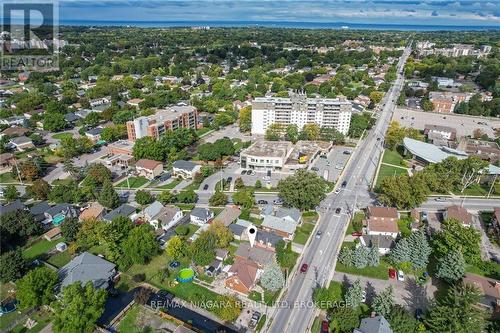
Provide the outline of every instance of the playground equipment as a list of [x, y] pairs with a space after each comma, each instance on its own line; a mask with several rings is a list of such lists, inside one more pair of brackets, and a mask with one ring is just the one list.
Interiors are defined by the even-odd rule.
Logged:
[[194, 278], [195, 273], [194, 270], [192, 268], [185, 268], [180, 270], [177, 277], [177, 281], [182, 282], [180, 283], [191, 282]]

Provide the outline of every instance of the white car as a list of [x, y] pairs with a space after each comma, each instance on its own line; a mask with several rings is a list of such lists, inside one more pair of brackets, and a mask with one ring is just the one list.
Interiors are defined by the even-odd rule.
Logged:
[[337, 188], [334, 192], [335, 194], [339, 194], [341, 192], [341, 188]]
[[402, 270], [398, 270], [397, 275], [398, 282], [399, 281], [404, 281], [405, 277], [404, 279], [404, 272]]
[[339, 164], [335, 166], [335, 169], [340, 170], [344, 169], [343, 168], [343, 165]]
[[362, 300], [361, 300], [363, 303], [366, 302], [366, 298], [367, 294], [365, 290], [363, 290], [362, 293]]

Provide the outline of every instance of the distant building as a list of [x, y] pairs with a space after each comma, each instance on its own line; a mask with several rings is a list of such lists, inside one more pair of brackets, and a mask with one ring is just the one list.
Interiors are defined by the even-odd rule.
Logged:
[[428, 138], [432, 140], [434, 138], [439, 138], [451, 141], [453, 141], [456, 139], [457, 131], [455, 128], [450, 127], [446, 126], [434, 125], [426, 124], [424, 129], [424, 133]]
[[17, 150], [21, 152], [35, 147], [31, 139], [25, 136], [21, 136], [19, 137], [15, 137], [10, 140], [10, 144]]
[[193, 178], [196, 173], [201, 169], [200, 165], [189, 161], [181, 160], [176, 160], [172, 165], [173, 176], [175, 177], [179, 177], [179, 176], [185, 179], [192, 178]]
[[372, 236], [389, 236], [393, 238], [397, 237], [399, 233], [399, 228], [397, 222], [399, 218], [399, 214], [396, 208], [390, 207], [385, 207], [369, 206], [367, 210], [367, 220], [365, 221], [366, 231], [367, 235]]
[[131, 206], [126, 204], [122, 204], [122, 205], [113, 210], [107, 214], [103, 216], [103, 220], [110, 222], [117, 216], [121, 216], [126, 218], [130, 218], [135, 212], [135, 208]]
[[160, 175], [163, 171], [163, 163], [161, 162], [148, 159], [141, 159], [136, 162], [135, 166], [137, 174], [146, 178], [150, 180]]
[[305, 124], [316, 124], [321, 127], [332, 127], [346, 135], [349, 129], [352, 110], [351, 104], [348, 100], [335, 99], [309, 98], [304, 94], [291, 94], [289, 98], [273, 97], [259, 97], [254, 99], [252, 103], [252, 134], [264, 134], [269, 126], [273, 124], [289, 125], [294, 124], [301, 130]]
[[464, 151], [469, 155], [475, 156], [487, 161], [492, 164], [497, 164], [500, 160], [500, 148], [496, 142], [492, 141], [487, 141], [468, 138], [462, 138], [462, 139], [457, 147], [457, 149]]
[[111, 143], [107, 146], [109, 154], [114, 155], [119, 155], [123, 154], [132, 156], [134, 143], [130, 141], [124, 140], [118, 140], [118, 141]]
[[148, 136], [155, 138], [159, 138], [164, 133], [169, 130], [175, 130], [179, 128], [186, 128], [197, 129], [197, 109], [191, 106], [173, 106], [166, 109], [157, 111], [154, 115], [138, 117], [132, 121], [128, 121], [126, 125], [127, 129], [128, 139], [134, 141], [137, 139]]
[[469, 100], [472, 94], [466, 93], [442, 92], [429, 92], [429, 99], [433, 105], [433, 112], [444, 113], [453, 113], [454, 109], [457, 104], [461, 102], [465, 102]]
[[210, 210], [206, 208], [196, 207], [190, 212], [190, 219], [191, 223], [198, 225], [203, 225], [209, 223], [214, 217], [214, 213]]
[[471, 227], [471, 226], [473, 222], [473, 218], [471, 214], [464, 208], [460, 206], [456, 205], [452, 205], [454, 206], [447, 207], [443, 213], [443, 218], [446, 219], [455, 219], [459, 221], [464, 227]]
[[470, 273], [466, 273], [465, 277], [463, 278], [463, 282], [474, 286], [478, 288], [482, 296], [479, 303], [481, 306], [492, 309], [498, 309], [500, 306], [500, 281], [490, 278], [485, 277]]

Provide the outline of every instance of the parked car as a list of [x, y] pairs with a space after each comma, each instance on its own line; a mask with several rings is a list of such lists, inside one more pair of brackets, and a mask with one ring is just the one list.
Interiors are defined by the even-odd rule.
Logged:
[[325, 159], [327, 158], [327, 155], [320, 155], [320, 158]]
[[436, 202], [442, 202], [446, 201], [446, 199], [441, 197], [438, 197], [434, 199]]
[[258, 200], [258, 204], [265, 205], [269, 204], [268, 203], [268, 201], [264, 200]]
[[398, 282], [399, 281], [403, 281], [405, 280], [404, 273], [402, 270], [398, 270], [397, 275]]
[[320, 239], [319, 238], [321, 237], [322, 233], [322, 231], [318, 230], [316, 233], [316, 238]]
[[311, 170], [314, 171], [319, 171], [319, 168], [317, 167], [312, 167]]
[[328, 333], [329, 331], [329, 325], [328, 321], [324, 320], [323, 319], [321, 326], [321, 332], [319, 333]]
[[340, 170], [344, 169], [343, 168], [343, 165], [339, 164], [338, 163], [335, 167], [335, 169]]
[[341, 212], [341, 208], [339, 207], [337, 208], [336, 208], [335, 212], [336, 214], [340, 214]]
[[240, 174], [243, 175], [244, 175], [248, 172], [246, 170], [242, 170]]
[[335, 194], [339, 194], [341, 192], [341, 188], [337, 188], [334, 192]]
[[179, 267], [180, 263], [179, 261], [173, 261], [169, 264], [170, 268], [175, 268]]
[[423, 317], [423, 310], [421, 308], [417, 308], [415, 311], [415, 317], [417, 320], [421, 320]]
[[351, 152], [352, 151], [347, 150], [343, 151], [343, 154], [348, 155], [352, 154], [351, 153]]
[[308, 264], [304, 263], [304, 265], [303, 263], [300, 269], [300, 272], [303, 273], [307, 272], [308, 268]]
[[227, 183], [230, 183], [232, 181], [232, 177], [228, 177], [227, 179]]
[[247, 170], [246, 173], [247, 175], [251, 175], [255, 174], [255, 172], [251, 170]]
[[343, 181], [341, 185], [342, 188], [345, 188], [347, 185], [347, 181]]
[[273, 203], [276, 205], [281, 205], [283, 204], [283, 200], [280, 198], [273, 200]]
[[358, 231], [355, 231], [350, 234], [354, 237], [360, 237], [362, 236], [362, 232]]
[[396, 279], [396, 270], [391, 268], [389, 270], [389, 277], [392, 279]]
[[209, 186], [208, 184], [205, 184], [203, 188], [203, 190], [208, 190]]
[[362, 293], [362, 300], [361, 300], [363, 303], [366, 302], [366, 298], [367, 294], [365, 290], [363, 290]]
[[270, 180], [270, 176], [265, 176], [264, 175], [263, 180], [267, 180], [265, 181]]
[[252, 316], [250, 320], [249, 327], [252, 328], [256, 327], [256, 326], [260, 319], [261, 315], [261, 313], [257, 311], [255, 311]]

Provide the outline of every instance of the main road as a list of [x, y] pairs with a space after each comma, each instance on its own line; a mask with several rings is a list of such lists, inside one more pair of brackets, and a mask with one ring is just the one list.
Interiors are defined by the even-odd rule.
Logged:
[[[288, 284], [279, 306], [270, 316], [272, 320], [271, 324], [267, 331], [272, 333], [293, 332], [306, 332], [311, 324], [315, 311], [315, 306], [311, 303], [313, 290], [318, 286], [323, 286], [331, 280], [335, 268], [336, 258], [350, 218], [356, 208], [356, 202], [364, 203], [374, 201], [370, 194], [370, 189], [383, 148], [383, 139], [395, 107], [395, 103], [404, 84], [404, 79], [401, 73], [412, 48], [407, 47], [397, 65], [397, 78], [391, 88], [385, 96], [382, 102], [383, 106], [375, 125], [366, 135], [355, 150], [338, 183], [347, 182], [346, 187], [338, 194], [331, 194], [323, 201], [318, 209], [321, 215], [316, 230], [322, 231], [322, 236], [318, 238], [313, 237], [304, 249], [300, 265], [307, 263], [310, 267], [306, 273], [297, 272], [288, 279]], [[341, 207], [341, 214], [335, 214], [335, 209]]]

